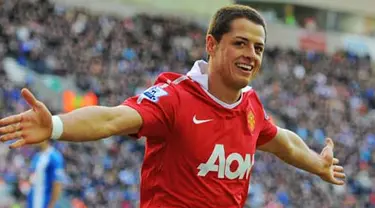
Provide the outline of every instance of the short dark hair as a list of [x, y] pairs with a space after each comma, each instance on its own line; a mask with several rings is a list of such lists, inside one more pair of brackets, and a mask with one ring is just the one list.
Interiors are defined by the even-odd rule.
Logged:
[[257, 11], [251, 7], [237, 4], [226, 6], [218, 10], [212, 18], [209, 27], [207, 31], [207, 35], [212, 35], [216, 41], [220, 42], [224, 34], [229, 32], [231, 28], [231, 24], [233, 20], [240, 18], [245, 18], [257, 24], [262, 25], [266, 35], [266, 25], [265, 21], [258, 11]]

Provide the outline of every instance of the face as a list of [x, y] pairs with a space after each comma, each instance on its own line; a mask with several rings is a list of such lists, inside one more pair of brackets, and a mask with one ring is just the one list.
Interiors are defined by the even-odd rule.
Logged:
[[263, 26], [255, 23], [244, 18], [240, 18], [232, 21], [231, 30], [227, 33], [223, 35], [221, 40], [218, 43], [212, 35], [208, 35], [206, 39], [206, 48], [211, 60], [213, 73], [218, 73], [222, 80], [227, 86], [236, 90], [239, 90], [247, 86], [252, 79], [256, 75], [260, 68], [264, 49], [265, 33]]

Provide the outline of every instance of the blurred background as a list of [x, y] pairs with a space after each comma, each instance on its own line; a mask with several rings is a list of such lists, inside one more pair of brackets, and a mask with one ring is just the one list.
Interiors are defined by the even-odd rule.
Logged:
[[[336, 144], [334, 152], [346, 169], [347, 185], [336, 187], [323, 182], [317, 177], [287, 166], [271, 155], [257, 153], [248, 200], [250, 207], [282, 208], [375, 207], [375, 72], [373, 66], [375, 54], [375, 2], [370, 0], [241, 0], [235, 3], [247, 4], [259, 10], [267, 21], [268, 35], [262, 70], [256, 80], [250, 83], [257, 91], [274, 122], [298, 133], [310, 147], [320, 152], [326, 136], [332, 137]], [[220, 7], [235, 2], [228, 0], [71, 0], [0, 0], [0, 116], [2, 117], [29, 109], [19, 94], [22, 87], [28, 87], [55, 113], [67, 112], [83, 106], [99, 104], [109, 106], [119, 105], [126, 98], [141, 92], [151, 85], [157, 75], [165, 71], [186, 73], [196, 59], [206, 59], [204, 37], [210, 16]], [[52, 144], [64, 154], [66, 177], [64, 184], [64, 192], [58, 207], [113, 207], [128, 208], [139, 207], [139, 175], [144, 149], [144, 140], [135, 141], [120, 136], [100, 141], [82, 144], [64, 143]], [[30, 187], [29, 178], [30, 157], [37, 151], [33, 147], [11, 150], [4, 144], [0, 144], [0, 207], [25, 207], [25, 197]]]

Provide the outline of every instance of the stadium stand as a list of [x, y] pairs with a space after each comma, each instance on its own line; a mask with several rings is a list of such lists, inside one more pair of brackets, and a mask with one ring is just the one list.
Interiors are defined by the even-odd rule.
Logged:
[[[375, 207], [375, 129], [374, 111], [375, 107], [375, 78], [371, 57], [360, 57], [342, 50], [332, 54], [316, 53], [274, 48], [270, 48], [265, 53], [262, 72], [252, 84], [259, 94], [270, 115], [275, 121], [295, 131], [312, 147], [318, 151], [322, 148], [325, 136], [330, 135], [336, 143], [336, 154], [345, 166], [348, 184], [343, 187], [334, 187], [323, 182], [318, 178], [289, 167], [272, 156], [261, 153], [257, 154], [248, 203], [255, 207], [352, 207], [356, 205], [360, 207]], [[81, 92], [93, 92], [101, 105], [115, 106], [126, 98], [140, 92], [151, 84], [155, 76], [161, 72], [170, 71], [185, 73], [196, 59], [205, 58], [204, 39], [204, 29], [197, 24], [172, 17], [160, 17], [141, 15], [120, 19], [108, 16], [94, 16], [84, 10], [57, 6], [43, 0], [6, 0], [0, 3], [0, 60], [13, 59], [18, 66], [31, 70], [40, 75], [54, 75], [58, 77], [72, 77], [74, 86]], [[64, 153], [67, 175], [64, 197], [59, 206], [63, 207], [137, 207], [139, 200], [139, 174], [143, 152], [143, 140], [135, 141], [126, 138], [118, 137], [85, 144], [55, 143], [56, 147]], [[0, 206], [22, 206], [27, 190], [28, 160], [33, 152], [33, 148], [25, 148], [18, 150], [8, 150], [6, 146], [0, 144]], [[27, 109], [20, 96], [20, 87], [32, 85], [35, 79], [27, 76], [21, 85], [10, 81], [3, 65], [0, 65], [0, 117]], [[54, 112], [60, 112], [64, 109], [55, 107]], [[50, 88], [57, 87], [51, 83]]]

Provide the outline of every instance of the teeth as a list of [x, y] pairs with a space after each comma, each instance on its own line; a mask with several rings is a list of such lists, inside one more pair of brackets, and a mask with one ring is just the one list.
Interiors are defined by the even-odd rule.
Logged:
[[236, 64], [237, 66], [247, 71], [251, 71], [253, 68], [253, 66], [244, 64]]

